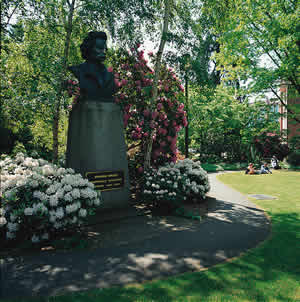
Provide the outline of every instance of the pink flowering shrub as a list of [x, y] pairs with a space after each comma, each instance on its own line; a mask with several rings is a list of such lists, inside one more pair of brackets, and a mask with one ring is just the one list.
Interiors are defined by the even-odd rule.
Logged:
[[[172, 69], [163, 66], [160, 75], [158, 85], [158, 96], [153, 105], [152, 100], [152, 88], [154, 76], [154, 72], [148, 63], [144, 56], [144, 51], [137, 48], [133, 48], [128, 52], [121, 50], [115, 53], [112, 60], [113, 70], [115, 74], [115, 84], [118, 90], [115, 96], [115, 102], [120, 105], [124, 113], [124, 126], [126, 130], [126, 139], [128, 143], [136, 142], [141, 144], [140, 152], [136, 155], [137, 166], [140, 173], [143, 172], [142, 165], [146, 146], [145, 142], [153, 130], [152, 166], [159, 166], [167, 162], [176, 162], [178, 150], [176, 145], [178, 132], [187, 125], [187, 118], [184, 109], [184, 105], [181, 101], [184, 89], [179, 80]], [[149, 53], [150, 58], [154, 59], [153, 53]]]
[[263, 158], [270, 158], [274, 155], [280, 160], [281, 160], [288, 155], [289, 151], [288, 145], [282, 142], [282, 138], [278, 135], [274, 133], [264, 132], [254, 138], [254, 144], [256, 149]]
[[69, 97], [74, 97], [72, 98], [72, 102], [68, 107], [68, 109], [71, 111], [74, 106], [80, 101], [80, 91], [79, 82], [74, 80], [73, 80], [70, 79], [65, 82], [65, 86], [67, 93]]

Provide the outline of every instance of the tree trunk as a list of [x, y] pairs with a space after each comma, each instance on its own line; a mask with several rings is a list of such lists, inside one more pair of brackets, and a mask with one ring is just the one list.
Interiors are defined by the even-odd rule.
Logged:
[[[171, 8], [172, 4], [172, 0], [165, 0], [164, 3], [165, 3], [164, 20], [162, 34], [160, 42], [159, 48], [156, 59], [155, 68], [154, 70], [155, 72], [152, 91], [152, 107], [155, 105], [158, 94], [158, 82], [160, 73], [161, 65], [161, 60], [168, 33], [168, 28]], [[151, 163], [151, 155], [153, 142], [153, 138], [154, 130], [152, 130], [147, 140], [146, 144], [146, 148], [144, 160], [144, 170], [146, 170], [150, 167]]]
[[[188, 76], [186, 73], [185, 82], [185, 96], [186, 100], [185, 105], [185, 110], [187, 115], [186, 117], [188, 122], [189, 103], [188, 85]], [[185, 157], [188, 158], [189, 156], [189, 122], [185, 128]]]
[[67, 2], [69, 6], [68, 23], [66, 29], [66, 36], [64, 49], [63, 62], [63, 66], [61, 74], [59, 80], [60, 86], [57, 93], [57, 101], [54, 109], [53, 130], [53, 162], [57, 162], [58, 156], [58, 149], [59, 145], [58, 140], [58, 136], [61, 106], [61, 102], [63, 95], [63, 88], [62, 83], [64, 80], [66, 75], [66, 71], [69, 53], [71, 35], [72, 33], [72, 25], [74, 13], [75, 1], [77, 0], [72, 0], [72, 2], [67, 1]]

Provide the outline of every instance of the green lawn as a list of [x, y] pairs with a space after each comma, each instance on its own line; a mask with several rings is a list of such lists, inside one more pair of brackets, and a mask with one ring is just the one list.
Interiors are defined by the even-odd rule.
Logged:
[[[118, 302], [158, 301], [207, 302], [224, 302], [261, 301], [271, 302], [275, 301], [292, 302], [300, 301], [300, 172], [275, 171], [272, 175], [245, 175], [242, 171], [219, 176], [220, 180], [246, 194], [266, 194], [275, 196], [279, 199], [258, 201], [254, 202], [264, 209], [272, 219], [272, 234], [268, 240], [234, 261], [218, 265], [206, 271], [187, 273], [163, 280], [159, 280], [138, 285], [100, 290], [89, 291], [84, 293], [71, 295], [63, 297], [56, 297], [45, 299], [17, 299], [18, 302], [40, 301], [63, 302], [79, 302], [83, 301]], [[12, 300], [3, 300], [7, 302]]]

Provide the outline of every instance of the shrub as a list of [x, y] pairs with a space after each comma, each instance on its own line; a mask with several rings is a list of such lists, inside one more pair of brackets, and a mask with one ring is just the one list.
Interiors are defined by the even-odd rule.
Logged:
[[255, 138], [254, 143], [256, 149], [260, 155], [264, 158], [270, 158], [274, 155], [280, 160], [281, 160], [288, 155], [289, 151], [288, 145], [284, 143], [283, 142], [280, 136], [274, 133], [270, 133], [264, 132]]
[[157, 169], [152, 168], [145, 173], [145, 180], [142, 193], [142, 199], [147, 202], [157, 204], [155, 205], [166, 204], [175, 207], [179, 207], [183, 200], [192, 199], [199, 201], [205, 199], [205, 195], [210, 189], [207, 173], [201, 168], [200, 162], [195, 162], [189, 159], [181, 160], [176, 163], [172, 163], [166, 164]]
[[58, 232], [80, 226], [89, 215], [93, 214], [94, 210], [100, 205], [100, 196], [94, 189], [94, 185], [87, 180], [82, 178], [81, 174], [75, 174], [74, 170], [62, 168], [52, 164], [42, 159], [34, 159], [30, 157], [25, 157], [23, 153], [18, 153], [15, 158], [6, 157], [0, 161], [2, 188], [2, 200], [0, 210], [0, 231], [5, 232], [6, 239], [16, 239], [21, 238], [26, 240], [30, 240], [34, 243], [48, 239], [54, 234]]
[[287, 160], [288, 163], [293, 166], [300, 166], [300, 151], [295, 151], [288, 155]]
[[26, 150], [24, 144], [22, 142], [16, 141], [12, 151], [11, 154], [13, 156], [14, 156], [19, 153], [21, 153], [26, 154]]
[[[158, 96], [153, 105], [152, 90], [154, 76], [154, 72], [144, 56], [144, 50], [138, 50], [139, 44], [128, 52], [120, 50], [114, 53], [112, 62], [115, 75], [115, 83], [118, 88], [118, 91], [115, 96], [115, 102], [120, 105], [124, 113], [124, 124], [126, 137], [126, 141], [131, 144], [140, 144], [139, 153], [135, 158], [138, 168], [143, 165], [145, 152], [147, 145], [148, 137], [153, 134], [153, 142], [151, 158], [151, 165], [157, 167], [167, 162], [176, 162], [178, 153], [177, 146], [177, 136], [181, 129], [187, 125], [187, 118], [182, 101], [184, 89], [180, 80], [172, 69], [164, 65], [161, 66], [158, 85]], [[155, 55], [152, 53], [148, 53], [151, 63], [155, 62]]]

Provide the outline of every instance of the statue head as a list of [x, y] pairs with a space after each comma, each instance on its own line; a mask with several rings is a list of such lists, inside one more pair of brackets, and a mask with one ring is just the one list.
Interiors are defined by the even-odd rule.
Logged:
[[107, 45], [106, 44], [107, 36], [105, 32], [89, 32], [88, 35], [80, 46], [80, 48], [83, 59], [97, 63], [101, 63], [105, 60], [106, 56]]

